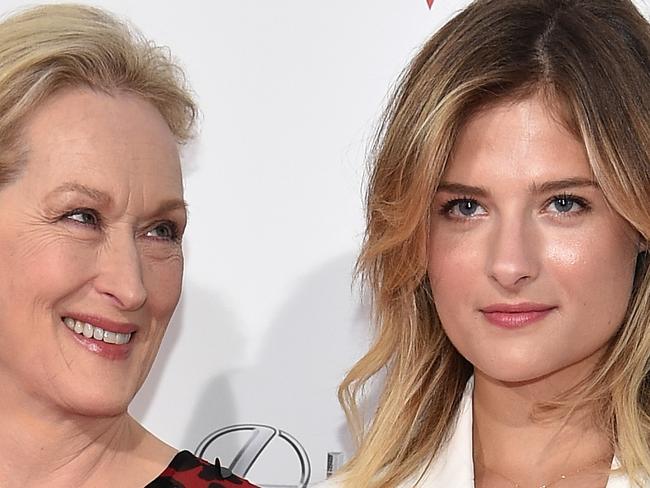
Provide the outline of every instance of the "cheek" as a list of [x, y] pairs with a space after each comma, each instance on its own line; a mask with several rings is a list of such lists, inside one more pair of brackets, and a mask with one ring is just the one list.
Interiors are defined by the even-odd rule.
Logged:
[[145, 257], [145, 262], [143, 266], [143, 280], [147, 292], [149, 307], [155, 320], [167, 323], [175, 309], [180, 297], [182, 284], [183, 266], [183, 258], [180, 254], [164, 260], [149, 260]]
[[560, 270], [567, 269], [579, 268], [587, 256], [589, 248], [585, 242], [580, 240], [566, 241], [568, 240], [551, 240], [544, 248], [544, 255], [543, 259], [550, 265], [555, 267]]
[[574, 307], [579, 316], [575, 318], [607, 329], [616, 329], [623, 320], [632, 290], [637, 252], [636, 246], [627, 236], [625, 232], [602, 232], [590, 239], [550, 242], [546, 248], [545, 267], [553, 285], [557, 287], [559, 298], [568, 305]]
[[477, 276], [484, 274], [484, 264], [483, 247], [480, 242], [481, 236], [476, 233], [468, 232], [460, 233], [440, 232], [434, 227], [431, 232], [428, 244], [428, 274], [432, 290], [439, 288], [442, 294], [463, 292], [466, 282], [475, 280]]
[[475, 299], [477, 282], [484, 274], [484, 258], [476, 236], [469, 233], [454, 235], [436, 234], [432, 232], [429, 242], [428, 276], [436, 308], [444, 326], [459, 324], [465, 324], [470, 317], [467, 313], [474, 309], [470, 306], [464, 306]]
[[2, 241], [2, 250], [0, 254], [3, 268], [12, 279], [6, 282], [12, 289], [4, 296], [13, 297], [31, 297], [35, 301], [61, 298], [76, 289], [93, 275], [97, 256], [96, 248], [83, 243], [75, 242], [55, 234], [35, 232], [17, 234], [14, 238]]

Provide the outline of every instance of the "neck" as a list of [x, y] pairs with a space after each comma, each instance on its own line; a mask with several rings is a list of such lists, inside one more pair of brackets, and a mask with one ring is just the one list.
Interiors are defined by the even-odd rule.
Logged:
[[550, 415], [540, 418], [536, 413], [536, 406], [541, 402], [550, 401], [573, 386], [569, 378], [576, 378], [575, 371], [566, 375], [560, 374], [530, 382], [520, 383], [506, 383], [495, 380], [476, 370], [473, 409], [473, 423], [474, 458], [478, 479], [484, 470], [500, 474], [525, 486], [549, 483], [560, 476], [583, 471], [585, 467], [590, 467], [590, 473], [599, 472], [609, 467], [613, 453], [608, 434], [594, 424], [594, 411], [577, 409], [569, 414]]
[[109, 417], [93, 417], [74, 413], [39, 400], [2, 380], [0, 407], [0, 431], [4, 433], [0, 438], [0, 485], [4, 488], [41, 486], [56, 487], [71, 486], [82, 487], [127, 486], [125, 479], [142, 481], [141, 487], [155, 477], [173, 454], [173, 450], [152, 436], [125, 412]]

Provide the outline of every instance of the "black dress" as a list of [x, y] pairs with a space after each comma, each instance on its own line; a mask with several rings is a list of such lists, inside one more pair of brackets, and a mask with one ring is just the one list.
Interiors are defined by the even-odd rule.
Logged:
[[218, 459], [212, 464], [195, 456], [190, 451], [179, 451], [165, 471], [153, 481], [147, 484], [145, 488], [257, 488], [256, 486], [234, 475], [226, 468], [221, 467]]

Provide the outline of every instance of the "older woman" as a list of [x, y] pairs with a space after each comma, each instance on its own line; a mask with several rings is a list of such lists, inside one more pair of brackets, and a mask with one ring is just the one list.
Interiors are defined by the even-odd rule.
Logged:
[[[377, 145], [368, 196], [367, 233], [358, 268], [372, 296], [378, 336], [369, 353], [355, 365], [341, 386], [340, 396], [360, 437], [360, 448], [330, 487], [512, 488], [517, 487], [625, 488], [650, 486], [650, 274], [647, 257], [650, 228], [650, 26], [630, 0], [476, 0], [435, 34], [411, 63], [388, 110]], [[364, 384], [378, 372], [386, 373], [378, 406], [366, 431], [358, 418], [356, 406]]]
[[155, 487], [252, 486], [227, 472], [163, 443], [127, 414], [127, 407], [147, 375], [180, 294], [183, 265], [181, 242], [186, 219], [178, 146], [189, 138], [196, 109], [179, 73], [166, 54], [105, 13], [94, 8], [59, 5], [31, 9], [0, 22], [0, 344], [0, 487]]

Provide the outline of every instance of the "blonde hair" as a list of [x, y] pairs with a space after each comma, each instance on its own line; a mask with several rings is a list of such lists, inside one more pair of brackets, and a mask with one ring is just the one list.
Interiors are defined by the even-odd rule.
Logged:
[[[459, 133], [466, 119], [485, 105], [541, 94], [558, 117], [584, 142], [596, 181], [612, 207], [647, 240], [650, 232], [650, 26], [629, 0], [477, 0], [447, 23], [421, 49], [402, 76], [381, 123], [374, 148], [367, 200], [367, 228], [356, 270], [370, 296], [377, 336], [369, 352], [351, 369], [339, 388], [339, 397], [360, 447], [340, 474], [345, 487], [389, 488], [422, 471], [435, 457], [450, 435], [472, 367], [447, 340], [435, 309], [426, 273], [429, 209]], [[590, 402], [611, 437], [624, 470], [636, 477], [650, 473], [650, 376], [647, 369], [650, 356], [650, 276], [644, 255], [640, 255], [626, 319], [595, 373], [557, 401], [544, 406], [549, 409], [572, 408]], [[366, 425], [359, 410], [365, 387], [376, 375], [385, 375], [383, 389], [371, 421]]]
[[168, 51], [149, 42], [127, 24], [98, 8], [72, 4], [40, 5], [4, 19], [0, 24], [0, 185], [9, 181], [19, 173], [24, 155], [20, 142], [21, 123], [45, 98], [66, 87], [84, 87], [109, 93], [124, 91], [136, 94], [153, 104], [160, 112], [179, 143], [184, 143], [190, 138], [197, 114], [197, 109], [182, 72], [175, 64]]

